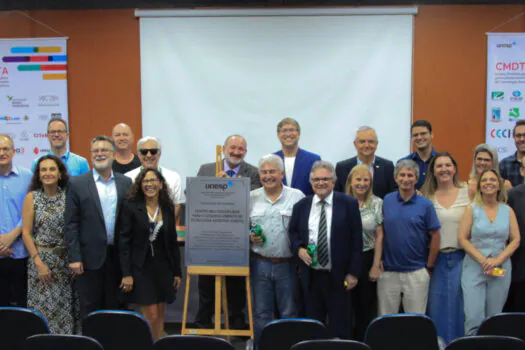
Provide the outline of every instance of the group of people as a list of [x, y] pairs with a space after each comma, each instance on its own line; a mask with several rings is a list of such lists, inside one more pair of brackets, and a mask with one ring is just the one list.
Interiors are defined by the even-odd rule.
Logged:
[[[410, 127], [415, 152], [395, 162], [377, 156], [378, 137], [374, 129], [365, 125], [357, 130], [354, 143], [358, 155], [334, 165], [299, 147], [301, 130], [298, 121], [285, 117], [276, 127], [282, 150], [263, 156], [256, 167], [244, 161], [248, 142], [240, 135], [231, 135], [224, 141], [222, 177], [250, 177], [251, 185], [249, 213], [250, 225], [261, 227], [262, 235], [251, 233], [250, 271], [253, 295], [246, 296], [242, 277], [227, 277], [228, 304], [232, 328], [245, 328], [245, 298], [253, 296], [256, 345], [263, 327], [273, 319], [303, 316], [326, 322], [332, 336], [362, 340], [368, 325], [375, 316], [403, 311], [429, 314], [439, 334], [447, 343], [460, 336], [474, 334], [485, 317], [501, 311], [524, 311], [525, 262], [520, 251], [520, 228], [525, 231], [524, 194], [525, 121], [518, 121], [514, 130], [516, 153], [498, 163], [497, 152], [486, 143], [475, 148], [472, 170], [467, 184], [460, 181], [456, 161], [449, 152], [438, 152], [432, 147], [433, 132], [429, 122], [419, 119]], [[163, 336], [165, 304], [173, 302], [183, 274], [175, 226], [185, 199], [178, 173], [158, 165], [163, 150], [159, 139], [145, 136], [137, 142], [138, 156], [132, 153], [133, 135], [129, 125], [116, 124], [111, 137], [97, 136], [91, 142], [92, 171], [86, 159], [67, 150], [68, 130], [66, 121], [55, 118], [47, 124], [51, 153], [34, 160], [32, 171], [13, 164], [14, 142], [8, 135], [0, 135], [0, 297], [0, 305], [28, 306], [42, 312], [54, 333], [79, 333], [82, 317], [97, 309], [119, 309], [128, 303], [138, 304], [156, 339]], [[214, 284], [211, 276], [199, 276], [199, 308], [195, 320], [196, 327], [213, 328]], [[214, 162], [202, 164], [196, 176], [215, 176]]]

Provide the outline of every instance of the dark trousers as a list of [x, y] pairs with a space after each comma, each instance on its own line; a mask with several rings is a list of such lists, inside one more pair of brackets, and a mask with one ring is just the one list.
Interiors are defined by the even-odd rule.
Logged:
[[4, 258], [0, 260], [0, 306], [10, 306], [14, 304], [19, 307], [27, 307], [27, 278], [28, 280], [27, 271], [27, 258], [20, 259]]
[[[243, 310], [246, 303], [246, 286], [245, 277], [226, 277], [227, 298], [230, 320], [230, 326], [234, 323], [244, 323], [245, 317]], [[204, 324], [210, 323], [214, 312], [215, 302], [215, 276], [211, 276], [199, 275], [198, 283], [199, 297], [199, 308], [196, 316], [195, 321]]]
[[102, 267], [96, 270], [90, 270], [84, 269], [84, 273], [77, 278], [76, 285], [79, 293], [80, 301], [80, 311], [82, 319], [92, 312], [103, 309], [119, 309], [120, 303], [119, 296], [121, 292], [119, 288], [121, 281], [121, 274], [117, 251], [114, 246], [108, 246], [107, 251], [106, 259]]
[[373, 264], [374, 250], [370, 250], [362, 253], [362, 267], [357, 286], [351, 292], [352, 305], [354, 313], [354, 340], [363, 341], [368, 324], [377, 316], [377, 283], [369, 280], [369, 271]]
[[525, 281], [512, 281], [510, 287], [506, 303], [503, 309], [504, 312], [525, 312]]
[[336, 283], [330, 272], [319, 271], [311, 269], [309, 287], [306, 296], [306, 307], [307, 317], [319, 320], [325, 324], [328, 317], [328, 324], [327, 326], [330, 336], [345, 339], [350, 339], [352, 334], [351, 323], [352, 308], [351, 307], [351, 292], [344, 289], [344, 281], [342, 280]]

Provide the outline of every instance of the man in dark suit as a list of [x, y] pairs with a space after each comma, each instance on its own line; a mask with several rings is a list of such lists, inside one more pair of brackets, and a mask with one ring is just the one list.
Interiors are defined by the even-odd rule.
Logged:
[[393, 162], [375, 155], [378, 144], [376, 132], [373, 128], [366, 126], [362, 126], [357, 130], [354, 145], [357, 151], [357, 156], [347, 159], [336, 164], [336, 170], [337, 180], [335, 186], [335, 191], [344, 192], [348, 175], [354, 166], [358, 164], [363, 164], [368, 165], [373, 176], [373, 194], [383, 199], [385, 195], [395, 190], [396, 187], [393, 174], [394, 168]]
[[77, 277], [77, 286], [80, 298], [81, 317], [85, 317], [91, 312], [101, 309], [117, 309], [119, 305], [119, 287], [121, 280], [121, 274], [118, 253], [119, 214], [124, 199], [131, 185], [131, 180], [120, 173], [112, 173], [112, 163], [114, 158], [115, 146], [112, 140], [105, 136], [97, 136], [91, 142], [91, 153], [93, 170], [83, 175], [71, 178], [67, 190], [65, 217], [65, 234], [68, 246], [68, 257], [71, 270]]
[[[508, 195], [508, 204], [515, 212], [517, 219], [521, 237], [520, 246], [514, 253], [511, 258], [512, 266], [512, 279], [506, 304], [505, 303], [504, 312], [525, 312], [525, 184], [521, 184], [509, 190]], [[521, 176], [525, 176], [525, 168], [524, 166], [525, 156], [521, 158], [520, 171]]]
[[[223, 164], [223, 170], [218, 177], [249, 177], [251, 181], [251, 190], [262, 187], [257, 168], [245, 162], [244, 158], [247, 152], [247, 144], [245, 139], [240, 135], [230, 135], [225, 141], [223, 148], [224, 159]], [[242, 329], [246, 328], [245, 317], [243, 310], [246, 302], [245, 283], [244, 277], [226, 277], [228, 304], [230, 316], [230, 324], [233, 329]], [[212, 328], [212, 315], [214, 311], [214, 296], [215, 291], [214, 282], [215, 280], [213, 276], [200, 275], [198, 283], [199, 295], [199, 308], [195, 320], [195, 325], [200, 328]], [[216, 176], [216, 167], [215, 163], [208, 163], [202, 165], [199, 170], [197, 176]]]
[[301, 131], [299, 123], [294, 118], [285, 118], [277, 124], [277, 135], [282, 146], [280, 151], [274, 153], [283, 159], [285, 170], [285, 176], [282, 181], [284, 185], [301, 190], [306, 195], [311, 195], [313, 192], [309, 179], [310, 170], [314, 162], [322, 158], [318, 155], [307, 151], [298, 147], [298, 143]]
[[[362, 223], [357, 200], [344, 194], [332, 191], [336, 179], [332, 163], [324, 161], [316, 161], [311, 169], [310, 179], [315, 195], [306, 197], [300, 201], [294, 206], [288, 230], [293, 254], [297, 255], [301, 261], [299, 267], [305, 295], [306, 311], [307, 317], [315, 319], [325, 323], [328, 316], [328, 329], [331, 336], [343, 338], [351, 338], [351, 318], [352, 314], [350, 292], [358, 283], [357, 277], [361, 269], [362, 239]], [[308, 252], [311, 246], [315, 246], [315, 252], [312, 257]]]

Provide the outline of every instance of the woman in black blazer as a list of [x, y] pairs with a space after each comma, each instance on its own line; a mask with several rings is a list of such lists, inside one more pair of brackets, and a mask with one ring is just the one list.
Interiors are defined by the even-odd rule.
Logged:
[[129, 293], [130, 301], [140, 305], [141, 312], [149, 322], [155, 342], [164, 334], [164, 313], [166, 303], [172, 303], [175, 299], [175, 293], [181, 283], [181, 268], [180, 257], [175, 226], [174, 206], [170, 199], [168, 186], [162, 174], [156, 169], [146, 168], [138, 175], [122, 208], [120, 238], [119, 244], [121, 265], [123, 276], [121, 287], [125, 293]]

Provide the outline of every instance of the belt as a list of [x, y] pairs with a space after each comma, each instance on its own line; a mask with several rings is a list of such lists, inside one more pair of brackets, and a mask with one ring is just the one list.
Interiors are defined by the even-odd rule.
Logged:
[[62, 246], [49, 247], [37, 246], [37, 249], [39, 252], [52, 253], [60, 254], [65, 253], [67, 248]]
[[455, 252], [463, 249], [459, 248], [451, 247], [447, 247], [445, 248], [440, 249], [440, 252], [443, 253], [450, 253]]
[[258, 258], [264, 260], [270, 261], [273, 263], [283, 263], [291, 261], [291, 258], [277, 257], [267, 257], [257, 253], [253, 252], [252, 253], [253, 255]]

